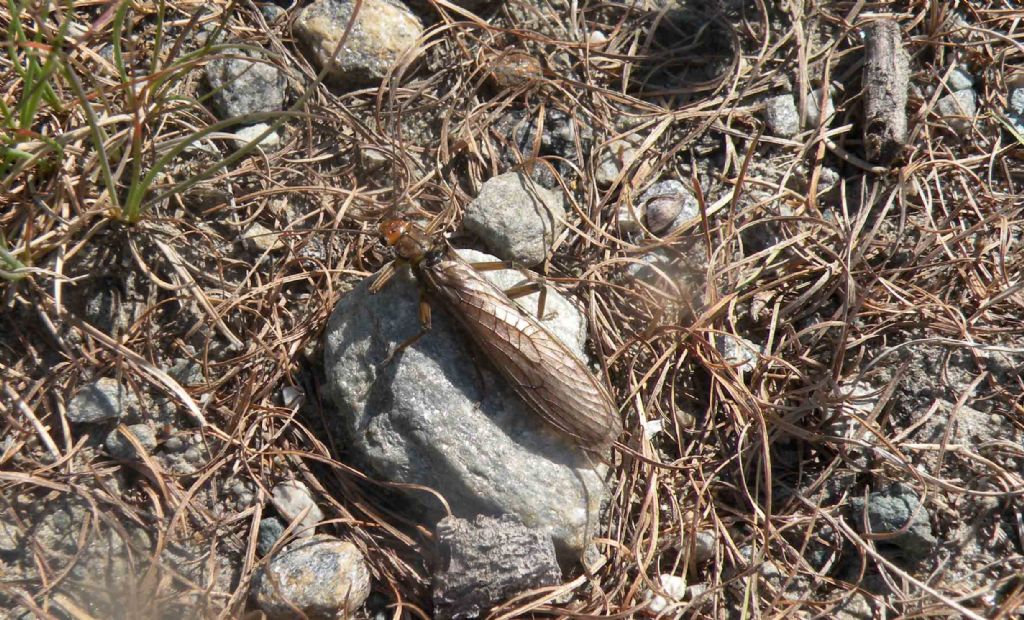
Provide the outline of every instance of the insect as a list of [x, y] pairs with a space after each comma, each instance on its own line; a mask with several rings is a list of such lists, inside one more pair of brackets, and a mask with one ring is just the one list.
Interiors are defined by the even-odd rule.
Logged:
[[[622, 431], [617, 409], [608, 389], [571, 350], [536, 319], [522, 309], [470, 264], [458, 256], [442, 238], [433, 238], [415, 224], [403, 219], [387, 219], [380, 224], [379, 231], [386, 243], [394, 248], [398, 262], [409, 264], [422, 290], [437, 299], [460, 323], [486, 357], [510, 383], [514, 390], [541, 419], [584, 449], [599, 451], [608, 448]], [[423, 331], [416, 337], [400, 346], [400, 350], [430, 330], [430, 307], [421, 299], [420, 316]], [[370, 287], [371, 293], [380, 290], [390, 275], [386, 269]]]

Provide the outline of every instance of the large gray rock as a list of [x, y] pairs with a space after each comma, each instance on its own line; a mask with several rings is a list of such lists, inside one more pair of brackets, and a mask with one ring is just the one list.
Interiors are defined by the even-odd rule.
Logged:
[[253, 584], [255, 600], [260, 608], [273, 620], [309, 618], [323, 620], [349, 618], [364, 603], [370, 592], [370, 575], [362, 554], [354, 544], [325, 535], [318, 535], [292, 543], [272, 559], [266, 567], [257, 574]]
[[[328, 67], [325, 79], [336, 86], [358, 88], [380, 82], [403, 53], [415, 45], [424, 30], [421, 22], [404, 4], [390, 0], [318, 0], [302, 9], [294, 23], [293, 30], [296, 37], [310, 53], [317, 68]], [[350, 32], [336, 57], [332, 58], [358, 4], [359, 9]]]
[[[596, 531], [605, 489], [595, 458], [580, 451], [542, 423], [468, 341], [441, 305], [433, 303], [433, 329], [387, 364], [385, 360], [399, 344], [419, 333], [417, 286], [411, 274], [403, 270], [377, 295], [368, 295], [366, 280], [339, 301], [326, 330], [325, 365], [327, 394], [338, 409], [337, 420], [352, 452], [385, 479], [429, 486], [444, 496], [456, 516], [515, 514], [528, 527], [543, 530], [552, 537], [564, 561], [576, 559]], [[545, 315], [556, 315], [546, 325], [580, 355], [586, 331], [579, 311], [553, 291], [548, 294]], [[512, 270], [484, 273], [504, 289], [523, 280], [521, 274]], [[431, 494], [420, 492], [410, 495], [427, 507], [430, 520], [443, 516], [439, 501]], [[494, 261], [494, 256], [464, 250], [461, 255], [471, 262]], [[528, 311], [535, 312], [536, 294], [522, 299]]]
[[500, 518], [479, 516], [473, 522], [453, 517], [446, 518], [437, 525], [437, 538], [442, 550], [443, 566], [434, 576], [433, 595], [435, 606], [435, 618], [476, 618], [493, 606], [519, 593], [560, 583], [562, 575], [556, 559], [551, 538], [544, 533], [526, 527], [514, 517], [506, 515]]
[[483, 184], [477, 197], [468, 206], [465, 213], [464, 224], [467, 231], [479, 237], [491, 252], [505, 260], [512, 260], [527, 266], [537, 265], [545, 259], [555, 239], [565, 227], [566, 212], [565, 201], [561, 193], [546, 189], [519, 172], [510, 172], [490, 178]]

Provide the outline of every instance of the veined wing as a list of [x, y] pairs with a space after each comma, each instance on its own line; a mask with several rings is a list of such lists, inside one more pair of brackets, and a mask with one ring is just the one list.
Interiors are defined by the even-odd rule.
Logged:
[[618, 437], [621, 427], [616, 407], [606, 387], [570, 349], [533, 317], [524, 312], [499, 289], [463, 260], [450, 253], [431, 265], [420, 265], [428, 285], [466, 329], [485, 355], [510, 382], [515, 390], [542, 419], [584, 447], [596, 449], [605, 449]]

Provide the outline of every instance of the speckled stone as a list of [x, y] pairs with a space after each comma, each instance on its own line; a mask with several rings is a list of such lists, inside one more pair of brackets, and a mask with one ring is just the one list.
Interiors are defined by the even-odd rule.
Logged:
[[303, 9], [294, 23], [293, 32], [308, 52], [317, 68], [329, 67], [325, 80], [335, 86], [351, 89], [369, 86], [380, 82], [403, 53], [415, 45], [423, 31], [421, 21], [404, 4], [390, 0], [362, 0], [353, 26], [345, 42], [332, 62], [332, 55], [338, 47], [357, 3], [353, 0], [318, 0]]
[[335, 619], [348, 618], [364, 603], [370, 592], [370, 575], [362, 554], [354, 544], [325, 535], [317, 535], [291, 544], [274, 557], [257, 575], [253, 585], [256, 603], [271, 620], [288, 620], [302, 618], [293, 608], [297, 609], [311, 619]]

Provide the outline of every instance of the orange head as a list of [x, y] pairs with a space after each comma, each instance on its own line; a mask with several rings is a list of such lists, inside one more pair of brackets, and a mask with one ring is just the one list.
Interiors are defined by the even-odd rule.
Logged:
[[413, 223], [403, 219], [389, 218], [382, 221], [378, 227], [379, 233], [387, 244], [395, 248], [395, 252], [398, 257], [416, 263], [423, 258], [425, 254], [431, 250], [434, 245], [432, 240], [423, 230]]
[[411, 225], [408, 221], [395, 218], [389, 218], [382, 221], [378, 227], [379, 233], [386, 243], [390, 246], [396, 245], [407, 232]]

